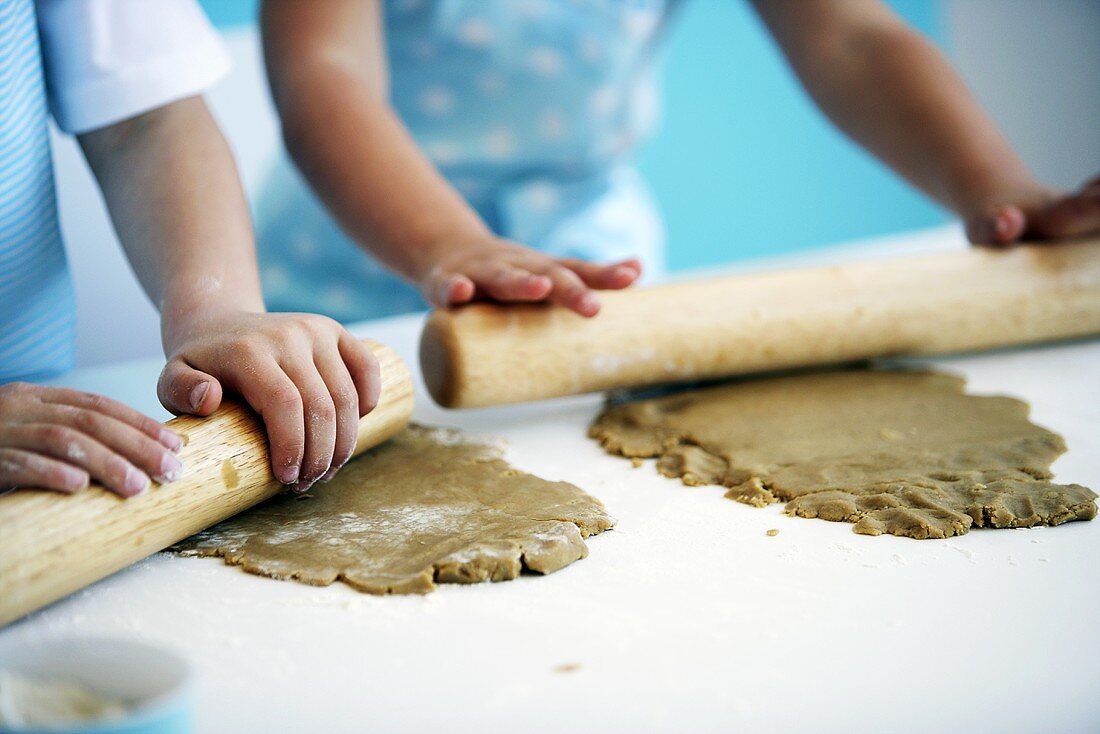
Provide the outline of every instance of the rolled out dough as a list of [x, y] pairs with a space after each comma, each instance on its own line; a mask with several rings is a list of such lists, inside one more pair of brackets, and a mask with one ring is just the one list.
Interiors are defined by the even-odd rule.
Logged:
[[319, 485], [305, 497], [281, 495], [178, 544], [173, 549], [185, 555], [219, 556], [251, 573], [323, 586], [339, 580], [359, 590], [374, 594], [430, 592], [436, 582], [467, 583], [515, 579], [523, 568], [548, 574], [588, 555], [583, 538], [611, 528], [613, 523], [601, 502], [570, 483], [547, 481], [515, 469], [505, 462], [498, 447], [463, 440], [458, 432], [412, 426], [390, 441], [346, 465], [330, 483]]
[[855, 523], [856, 533], [875, 535], [885, 533], [922, 539], [962, 535], [972, 527], [1016, 528], [1094, 518], [1096, 494], [1083, 486], [1053, 484], [1049, 466], [1066, 449], [1061, 437], [1029, 422], [1027, 404], [1007, 397], [983, 397], [963, 394], [964, 380], [940, 373], [880, 370], [849, 370], [784, 376], [745, 381], [653, 399], [607, 406], [588, 431], [607, 451], [627, 457], [658, 457], [658, 471], [690, 485], [724, 485], [727, 497], [756, 506], [785, 501], [787, 514]]

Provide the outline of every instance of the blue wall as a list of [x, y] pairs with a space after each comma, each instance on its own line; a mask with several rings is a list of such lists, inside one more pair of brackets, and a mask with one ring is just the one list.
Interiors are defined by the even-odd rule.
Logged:
[[[695, 267], [763, 254], [797, 250], [843, 240], [930, 226], [946, 221], [946, 215], [837, 133], [806, 98], [746, 0], [687, 0], [669, 34], [665, 72], [664, 119], [661, 131], [642, 154], [641, 166], [659, 198], [669, 231], [669, 264], [672, 269]], [[891, 4], [917, 27], [939, 42], [943, 36], [938, 17], [939, 0], [891, 0]], [[207, 13], [221, 28], [255, 21], [257, 0], [202, 0]]]
[[[806, 97], [747, 3], [724, 0], [694, 0], [686, 3], [671, 33], [666, 69], [664, 126], [644, 154], [641, 164], [663, 207], [669, 233], [669, 264], [672, 269], [695, 267], [771, 252], [782, 252], [853, 238], [928, 226], [946, 221], [946, 215], [837, 133]], [[937, 40], [941, 38], [936, 2], [927, 0], [895, 0], [891, 4], [917, 27]]]
[[250, 24], [256, 20], [259, 0], [200, 0], [201, 5], [213, 23], [222, 29], [235, 25]]

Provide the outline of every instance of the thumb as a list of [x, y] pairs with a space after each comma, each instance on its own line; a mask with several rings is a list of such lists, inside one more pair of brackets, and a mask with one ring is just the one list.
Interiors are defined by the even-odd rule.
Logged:
[[1011, 205], [1005, 205], [966, 219], [966, 230], [967, 236], [971, 243], [981, 245], [1008, 245], [1020, 239], [1024, 233], [1027, 225], [1027, 217], [1019, 207]]
[[158, 397], [165, 408], [176, 414], [192, 414], [202, 416], [210, 415], [220, 405], [222, 397], [222, 388], [218, 380], [210, 375], [192, 368], [179, 358], [170, 361], [161, 373], [157, 389]]
[[426, 299], [433, 307], [442, 308], [460, 305], [471, 301], [475, 294], [476, 287], [473, 281], [468, 277], [459, 273], [450, 273], [443, 271], [438, 271], [429, 276], [424, 288]]

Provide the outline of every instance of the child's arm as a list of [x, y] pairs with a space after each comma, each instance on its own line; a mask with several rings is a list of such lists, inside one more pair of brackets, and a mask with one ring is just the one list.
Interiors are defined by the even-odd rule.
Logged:
[[1006, 244], [1025, 237], [1054, 238], [1100, 230], [1100, 179], [1074, 194], [1065, 194], [1038, 184], [1001, 134], [977, 104], [943, 55], [927, 40], [907, 26], [879, 0], [753, 0], [756, 7], [805, 87], [824, 112], [844, 131], [919, 188], [960, 215], [966, 224], [968, 236], [975, 243]]
[[288, 150], [316, 191], [350, 236], [401, 275], [417, 285], [427, 300], [438, 306], [461, 304], [479, 296], [508, 301], [554, 301], [585, 315], [595, 314], [599, 304], [589, 288], [624, 288], [636, 279], [641, 269], [635, 260], [608, 266], [552, 258], [496, 237], [423, 155], [387, 101], [388, 83], [380, 3], [376, 0], [334, 0], [322, 3], [268, 2], [263, 3], [262, 20], [265, 54], [273, 95], [281, 117]]
[[225, 388], [240, 393], [264, 419], [270, 441], [273, 474], [283, 483], [305, 487], [347, 462], [355, 445], [358, 419], [376, 405], [379, 389], [377, 365], [370, 351], [330, 319], [306, 314], [265, 314], [257, 272], [249, 216], [230, 151], [201, 97], [190, 97], [103, 129], [79, 135], [79, 141], [100, 185], [120, 239], [145, 290], [161, 311], [163, 344], [168, 360], [157, 389], [162, 403], [173, 412], [207, 415], [217, 408]]

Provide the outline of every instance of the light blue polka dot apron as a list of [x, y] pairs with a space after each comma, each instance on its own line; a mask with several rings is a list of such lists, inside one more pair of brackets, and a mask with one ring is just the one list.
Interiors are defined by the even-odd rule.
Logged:
[[[631, 162], [632, 154], [652, 130], [657, 116], [656, 46], [675, 0], [388, 0], [384, 12], [393, 105], [423, 150], [496, 233], [554, 255], [606, 262], [640, 256], [650, 273], [663, 267], [663, 229], [650, 192]], [[268, 306], [274, 310], [317, 311], [346, 322], [423, 309], [425, 304], [414, 288], [395, 277], [343, 234], [285, 159], [275, 166], [258, 206], [261, 269]]]

